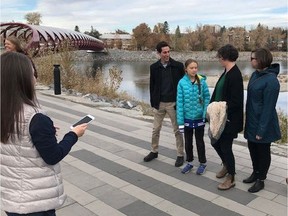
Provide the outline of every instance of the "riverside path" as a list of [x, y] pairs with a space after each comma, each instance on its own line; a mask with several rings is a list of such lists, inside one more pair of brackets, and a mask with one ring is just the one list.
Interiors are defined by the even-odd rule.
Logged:
[[[287, 185], [285, 181], [287, 175], [287, 157], [272, 154], [272, 161], [267, 180], [265, 182], [265, 189], [255, 194], [247, 193], [248, 185], [242, 183], [242, 179], [248, 176], [251, 172], [251, 163], [247, 146], [239, 141], [233, 145], [236, 162], [236, 187], [228, 191], [219, 191], [216, 186], [223, 180], [216, 179], [215, 174], [221, 167], [221, 163], [205, 134], [207, 161], [207, 172], [201, 176], [195, 174], [197, 168], [185, 175], [181, 173], [179, 168], [174, 167], [176, 153], [174, 143], [175, 139], [170, 124], [163, 125], [160, 140], [159, 158], [147, 163], [143, 162], [143, 157], [149, 153], [152, 128], [152, 121], [142, 120], [115, 113], [104, 111], [82, 101], [72, 102], [73, 97], [62, 95], [54, 96], [50, 91], [38, 91], [37, 95], [40, 103], [54, 122], [60, 129], [58, 135], [59, 139], [68, 131], [70, 125], [86, 114], [92, 114], [96, 118], [88, 127], [87, 131], [61, 163], [65, 189], [68, 198], [63, 206], [57, 210], [57, 216], [164, 216], [168, 215], [181, 216], [195, 216], [199, 215], [206, 216], [234, 216], [238, 215], [253, 216], [287, 216]], [[196, 156], [194, 165], [198, 166], [198, 160]]]

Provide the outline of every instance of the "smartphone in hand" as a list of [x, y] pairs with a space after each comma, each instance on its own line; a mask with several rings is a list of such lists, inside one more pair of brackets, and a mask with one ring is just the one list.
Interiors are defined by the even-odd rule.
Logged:
[[85, 116], [77, 122], [70, 126], [71, 130], [72, 129], [76, 126], [84, 123], [90, 123], [93, 119], [94, 121], [95, 117], [89, 114]]

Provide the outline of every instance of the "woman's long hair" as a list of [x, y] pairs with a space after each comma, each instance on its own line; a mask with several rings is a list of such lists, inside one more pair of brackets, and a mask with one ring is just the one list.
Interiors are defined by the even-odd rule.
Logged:
[[34, 83], [33, 72], [31, 62], [28, 57], [23, 54], [15, 52], [6, 52], [1, 55], [1, 142], [6, 144], [9, 138], [15, 140], [16, 133], [19, 138], [21, 134], [21, 124], [20, 124], [24, 117], [23, 108], [25, 104], [32, 106], [36, 108], [38, 104], [36, 99]]
[[16, 52], [22, 53], [26, 55], [27, 55], [27, 53], [23, 48], [20, 41], [17, 37], [13, 36], [8, 36], [10, 37], [5, 38], [5, 42], [7, 40], [9, 41], [15, 46]]
[[17, 37], [13, 36], [10, 36], [4, 39], [7, 40], [11, 42], [15, 47], [16, 52], [22, 53], [26, 55], [30, 60], [34, 71], [34, 75], [36, 79], [38, 77], [38, 73], [35, 65], [32, 59], [29, 55], [26, 49], [25, 50], [21, 44], [21, 42]]

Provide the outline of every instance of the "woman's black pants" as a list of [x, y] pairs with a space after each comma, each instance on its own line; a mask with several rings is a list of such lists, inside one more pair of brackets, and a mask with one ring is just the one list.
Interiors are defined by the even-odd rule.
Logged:
[[258, 143], [252, 142], [248, 140], [248, 146], [250, 154], [251, 159], [252, 161], [253, 173], [256, 175], [257, 179], [264, 180], [267, 178], [267, 174], [271, 163], [271, 151], [270, 146], [271, 148], [271, 143]]

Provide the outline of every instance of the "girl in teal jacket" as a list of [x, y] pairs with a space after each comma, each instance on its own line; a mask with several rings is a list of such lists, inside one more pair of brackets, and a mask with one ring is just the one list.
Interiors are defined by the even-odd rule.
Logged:
[[206, 156], [205, 151], [204, 134], [205, 120], [207, 108], [210, 100], [210, 95], [205, 76], [197, 74], [198, 70], [198, 62], [192, 59], [188, 59], [185, 63], [185, 69], [186, 73], [184, 77], [179, 81], [177, 88], [177, 99], [176, 103], [177, 113], [177, 122], [179, 126], [180, 131], [184, 132], [185, 144], [186, 158], [187, 164], [181, 172], [184, 174], [190, 172], [193, 167], [192, 161], [194, 160], [193, 151], [193, 133], [195, 130], [195, 135], [198, 157], [200, 164], [198, 168], [196, 173], [200, 175], [204, 173], [206, 168]]

